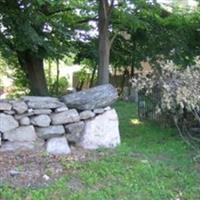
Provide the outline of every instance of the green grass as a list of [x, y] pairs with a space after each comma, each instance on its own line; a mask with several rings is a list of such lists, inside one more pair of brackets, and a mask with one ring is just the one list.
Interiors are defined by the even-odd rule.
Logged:
[[[174, 200], [179, 197], [182, 200], [200, 200], [200, 175], [195, 169], [196, 164], [193, 160], [191, 151], [181, 140], [174, 129], [160, 127], [158, 124], [151, 122], [140, 122], [137, 118], [137, 112], [134, 104], [121, 102], [117, 102], [115, 107], [119, 115], [122, 144], [114, 150], [111, 150], [108, 155], [96, 161], [91, 161], [84, 163], [76, 162], [65, 166], [74, 173], [68, 173], [63, 177], [46, 187], [42, 188], [14, 188], [6, 186], [0, 188], [0, 199], [7, 200], [19, 200], [23, 199], [28, 200], [99, 200]], [[79, 187], [75, 190], [69, 189], [69, 182], [74, 179], [79, 182]], [[101, 149], [102, 152], [109, 151]]]

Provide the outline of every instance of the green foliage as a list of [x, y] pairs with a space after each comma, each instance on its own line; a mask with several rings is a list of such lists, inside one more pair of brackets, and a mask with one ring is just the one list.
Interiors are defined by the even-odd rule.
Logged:
[[[199, 172], [197, 172], [196, 167], [199, 163], [195, 162], [191, 156], [191, 152], [178, 137], [174, 129], [164, 129], [152, 122], [141, 122], [137, 117], [137, 110], [135, 105], [131, 103], [118, 102], [115, 106], [119, 114], [121, 137], [122, 135], [122, 145], [114, 150], [99, 150], [99, 153], [104, 156], [93, 161], [83, 162], [63, 161], [63, 165], [66, 170], [64, 175], [49, 186], [37, 188], [14, 188], [4, 185], [0, 185], [0, 198], [5, 200], [30, 199], [35, 200], [56, 199], [81, 200], [85, 199], [96, 200], [114, 200], [118, 199], [129, 200], [131, 199], [138, 200], [182, 199], [193, 200], [200, 199], [199, 182]], [[82, 184], [76, 191], [70, 190], [70, 180], [75, 178]]]
[[76, 47], [76, 54], [75, 58], [74, 63], [78, 63], [79, 64], [85, 59], [90, 60], [90, 63], [91, 61], [93, 65], [96, 65], [98, 62], [98, 56], [97, 47], [98, 49], [97, 43], [97, 39], [90, 39], [90, 41], [88, 42], [83, 42], [79, 41], [75, 43]]
[[79, 19], [75, 10], [70, 7], [70, 5], [63, 0], [59, 1], [49, 1], [45, 0], [33, 1], [26, 0], [18, 1], [13, 0], [9, 1], [5, 0], [0, 3], [0, 12], [1, 16], [0, 21], [0, 50], [5, 58], [10, 59], [11, 54], [19, 63], [26, 76], [32, 95], [47, 95], [48, 93], [43, 69], [43, 58], [54, 58], [58, 59], [69, 53], [71, 49], [70, 42], [75, 29], [73, 26], [74, 20]]
[[[15, 57], [19, 54], [27, 51], [37, 57], [44, 58], [62, 58], [67, 55], [76, 54], [74, 62], [79, 63], [86, 58], [93, 62], [93, 67], [98, 64], [97, 38], [90, 35], [91, 31], [95, 29], [89, 22], [98, 22], [98, 5], [96, 0], [87, 1], [83, 0], [58, 1], [54, 0], [50, 1], [44, 0], [31, 1], [26, 0], [18, 1], [10, 0], [12, 1], [3, 0], [0, 5], [0, 13], [2, 17], [0, 19], [0, 50], [3, 56], [11, 60], [11, 57]], [[115, 4], [112, 10], [109, 29], [111, 44], [111, 62], [114, 67], [122, 67], [133, 66], [136, 68], [140, 67], [141, 61], [147, 60], [152, 64], [158, 64], [157, 60], [173, 60], [177, 65], [185, 66], [193, 64], [195, 57], [200, 54], [199, 8], [191, 12], [177, 10], [173, 12], [169, 12], [162, 8], [156, 1], [139, 0], [133, 1], [134, 0], [120, 1]]]
[[[26, 76], [24, 72], [20, 67], [17, 61], [14, 56], [9, 56], [9, 59], [0, 58], [0, 76], [5, 77], [6, 77], [12, 80], [12, 86], [9, 88], [10, 92], [8, 95], [9, 98], [13, 98], [18, 97], [22, 95], [28, 94], [30, 92], [28, 89], [28, 82], [26, 78]], [[2, 89], [6, 89], [4, 84], [3, 81], [2, 82], [0, 78], [0, 87], [2, 87]]]
[[78, 78], [79, 82], [86, 82], [84, 81], [88, 80], [89, 75], [87, 71], [86, 67], [83, 67], [80, 71], [76, 73], [76, 75]]
[[[61, 96], [65, 94], [66, 94], [67, 88], [69, 87], [69, 83], [67, 78], [65, 77], [60, 77], [58, 82], [57, 83], [56, 77], [53, 77], [50, 83], [48, 81], [49, 92], [50, 96]], [[57, 88], [58, 86], [58, 90], [57, 92]]]
[[200, 51], [199, 40], [200, 36], [199, 27], [199, 8], [190, 12], [181, 10], [174, 10], [170, 12], [166, 10], [158, 4], [147, 1], [127, 1], [128, 3], [118, 8], [114, 9], [112, 24], [113, 31], [112, 36], [115, 37], [111, 50], [111, 63], [116, 67], [126, 67], [131, 65], [136, 68], [140, 67], [141, 61], [147, 60], [153, 65], [157, 65], [159, 60], [171, 60], [177, 64], [183, 66], [191, 65], [195, 62], [195, 58], [199, 55]]
[[11, 87], [11, 91], [8, 95], [8, 98], [17, 98], [21, 96], [30, 94], [30, 90], [28, 88], [28, 82], [26, 78], [25, 73], [18, 67], [14, 68], [13, 67], [12, 74], [13, 83]]
[[[80, 58], [84, 60], [80, 60], [80, 65], [82, 66], [81, 70], [75, 73], [76, 78], [77, 76], [78, 82], [78, 83], [76, 87], [77, 90], [81, 90], [83, 86], [85, 83], [89, 83], [89, 80], [91, 85], [91, 78], [92, 79], [93, 79], [92, 81], [95, 82], [97, 78], [96, 75], [96, 73], [94, 72], [96, 66], [96, 60], [95, 62], [94, 58], [84, 58], [86, 59]], [[77, 56], [76, 58], [78, 58]], [[91, 86], [90, 84], [89, 86]]]
[[[88, 6], [95, 6], [91, 3], [86, 1], [76, 1], [72, 0], [68, 1], [62, 0], [58, 1], [54, 0], [50, 1], [44, 0], [31, 1], [27, 0], [18, 1], [12, 0], [11, 1], [3, 0], [0, 5], [0, 12], [1, 16], [0, 21], [0, 50], [5, 58], [9, 58], [11, 55], [18, 59], [23, 70], [27, 75], [29, 83], [29, 86], [34, 94], [47, 95], [46, 83], [44, 79], [44, 74], [42, 69], [38, 74], [30, 72], [42, 66], [43, 59], [48, 58], [54, 58], [59, 59], [64, 57], [69, 54], [72, 54], [74, 50], [72, 43], [77, 37], [79, 31], [83, 29], [88, 31], [91, 27], [83, 21], [89, 16], [91, 17], [94, 15], [88, 8], [85, 12], [84, 9]], [[36, 82], [38, 86], [34, 88], [34, 80], [37, 76], [41, 76], [36, 80], [41, 80]]]
[[70, 30], [71, 25], [71, 21], [76, 17], [73, 10], [70, 9], [68, 4], [65, 3], [65, 1], [48, 1], [44, 0], [36, 1], [31, 2], [24, 0], [19, 2], [13, 1], [3, 1], [0, 6], [0, 10], [2, 17], [0, 21], [2, 27], [0, 35], [1, 39], [0, 45], [3, 49], [4, 56], [8, 49], [15, 52], [23, 52], [30, 49], [32, 53], [37, 55], [43, 58], [47, 56], [55, 57], [56, 56], [60, 57], [65, 50], [65, 54], [69, 48], [69, 44], [68, 42], [72, 32]]
[[83, 65], [84, 71], [86, 71], [91, 72], [96, 63], [95, 64], [94, 60], [88, 59], [86, 58], [82, 60], [80, 64], [81, 64], [82, 67]]

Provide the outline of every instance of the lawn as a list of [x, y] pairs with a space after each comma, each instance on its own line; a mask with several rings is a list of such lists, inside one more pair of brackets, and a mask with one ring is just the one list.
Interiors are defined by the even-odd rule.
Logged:
[[66, 166], [66, 175], [60, 178], [48, 186], [40, 188], [14, 188], [7, 186], [0, 187], [0, 199], [7, 200], [19, 200], [23, 199], [28, 200], [100, 200], [200, 200], [200, 170], [198, 173], [198, 162], [194, 159], [194, 154], [179, 137], [175, 129], [169, 128], [164, 128], [153, 122], [141, 122], [137, 117], [137, 110], [135, 105], [131, 103], [126, 103], [119, 101], [114, 105], [119, 115], [122, 144], [114, 150], [108, 150], [102, 149], [98, 151], [106, 155], [94, 161], [82, 162], [64, 163]]

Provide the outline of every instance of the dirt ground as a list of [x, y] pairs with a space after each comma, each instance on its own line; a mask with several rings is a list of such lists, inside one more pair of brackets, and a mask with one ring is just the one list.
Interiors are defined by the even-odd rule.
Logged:
[[[53, 155], [49, 155], [43, 151], [34, 152], [30, 151], [16, 152], [0, 152], [0, 186], [7, 184], [12, 186], [23, 187], [34, 187], [43, 186], [48, 184], [56, 178], [60, 177], [64, 174], [66, 174], [67, 166], [73, 165], [73, 163], [78, 162], [86, 162], [90, 160], [95, 160], [102, 157], [106, 154], [98, 151], [84, 150], [81, 148], [73, 148], [71, 154], [67, 155], [57, 156]], [[69, 173], [73, 173], [72, 171]]]

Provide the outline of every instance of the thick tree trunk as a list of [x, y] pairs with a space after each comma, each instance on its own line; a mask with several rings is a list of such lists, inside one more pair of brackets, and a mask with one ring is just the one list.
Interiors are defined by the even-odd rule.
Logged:
[[109, 66], [110, 48], [109, 33], [108, 29], [109, 23], [109, 7], [108, 0], [99, 0], [99, 20], [98, 24], [99, 36], [99, 56], [98, 75], [98, 85], [105, 84], [109, 83]]
[[30, 92], [31, 90], [31, 95], [43, 96], [48, 95], [48, 91], [46, 82], [43, 64], [43, 59], [35, 56], [28, 51], [22, 53], [18, 53], [18, 59], [21, 66], [23, 70], [26, 74], [29, 84]]

